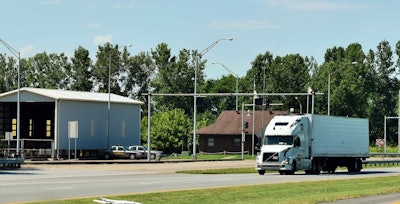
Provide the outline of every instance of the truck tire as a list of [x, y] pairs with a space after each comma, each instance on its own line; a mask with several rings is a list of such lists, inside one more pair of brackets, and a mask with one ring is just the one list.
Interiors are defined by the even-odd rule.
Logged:
[[265, 170], [258, 170], [259, 175], [264, 175], [265, 174]]
[[132, 160], [136, 159], [136, 155], [135, 154], [131, 154], [130, 153], [129, 158]]
[[321, 168], [321, 167], [319, 159], [313, 159], [312, 162], [312, 170], [311, 170], [313, 174], [318, 175], [320, 174]]
[[155, 160], [156, 159], [156, 155], [154, 154], [150, 154], [150, 158], [151, 160]]
[[104, 159], [107, 160], [111, 159], [111, 156], [110, 155], [106, 153], [105, 155], [104, 153]]
[[292, 170], [290, 170], [286, 173], [289, 175], [294, 175], [297, 169], [296, 166], [296, 161], [293, 161], [292, 166]]
[[354, 159], [353, 161], [349, 162], [349, 164], [347, 168], [348, 168], [348, 172], [351, 173], [357, 172], [357, 173], [361, 171], [362, 167], [362, 163], [360, 159]]

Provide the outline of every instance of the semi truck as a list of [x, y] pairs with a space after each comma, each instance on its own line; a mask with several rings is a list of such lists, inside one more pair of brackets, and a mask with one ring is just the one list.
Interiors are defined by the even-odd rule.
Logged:
[[264, 175], [266, 170], [272, 170], [279, 171], [280, 174], [293, 174], [298, 170], [304, 170], [306, 174], [320, 174], [321, 170], [330, 173], [334, 173], [337, 167], [347, 167], [348, 172], [360, 172], [362, 168], [362, 161], [369, 157], [369, 128], [368, 119], [310, 114], [303, 115], [279, 115], [274, 117], [269, 123], [265, 129], [262, 145], [256, 159], [256, 169], [260, 175]]

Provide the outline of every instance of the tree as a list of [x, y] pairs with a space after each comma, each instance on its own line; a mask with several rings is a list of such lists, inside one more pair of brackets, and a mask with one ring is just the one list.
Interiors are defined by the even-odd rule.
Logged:
[[72, 63], [71, 68], [71, 82], [72, 80], [71, 88], [72, 90], [81, 91], [91, 91], [92, 89], [92, 80], [93, 82], [91, 70], [92, 63], [89, 55], [89, 51], [81, 46], [80, 46], [75, 50], [73, 58], [72, 56], [71, 59]]
[[[152, 53], [157, 69], [156, 76], [152, 83], [152, 87], [155, 93], [193, 93], [194, 87], [193, 81], [196, 67], [198, 69], [197, 76], [197, 82], [199, 88], [204, 83], [204, 75], [203, 73], [205, 60], [202, 62], [197, 51], [192, 51], [184, 49], [180, 51], [178, 57], [171, 56], [171, 51], [165, 43], [161, 43]], [[193, 112], [193, 102], [192, 97], [187, 97], [183, 98], [181, 97], [161, 96], [154, 99], [159, 107], [163, 108], [168, 107], [173, 109], [178, 108], [182, 109], [188, 114]], [[197, 60], [200, 61], [197, 67]]]
[[[123, 79], [123, 75], [127, 74], [122, 70], [126, 70], [125, 66], [127, 66], [127, 62], [129, 58], [129, 54], [125, 46], [122, 54], [119, 50], [119, 46], [117, 45], [114, 46], [107, 42], [104, 46], [99, 46], [98, 49], [99, 49], [96, 55], [97, 60], [94, 67], [92, 71], [94, 84], [92, 85], [97, 88], [99, 92], [104, 92], [104, 93], [108, 92], [108, 87], [110, 86], [110, 92], [116, 94], [123, 95], [125, 87], [121, 87], [120, 84], [126, 84], [120, 79]], [[109, 81], [110, 79], [110, 83], [109, 85]]]
[[4, 92], [12, 90], [17, 88], [17, 70], [16, 66], [18, 66], [17, 61], [17, 60], [11, 57], [8, 57], [5, 55], [0, 54], [0, 73], [2, 73], [1, 77], [0, 78], [0, 92]]
[[[205, 83], [201, 88], [202, 91], [206, 93], [235, 93], [236, 91], [236, 76], [230, 75], [226, 75], [228, 76], [222, 76], [222, 78], [218, 80], [210, 80]], [[236, 104], [236, 97], [232, 96], [223, 96], [211, 97], [212, 96], [205, 98], [203, 101], [204, 111], [209, 111], [216, 108], [219, 110], [235, 110]]]
[[[396, 107], [397, 99], [396, 95], [398, 91], [399, 87], [397, 78], [395, 76], [395, 68], [393, 60], [393, 53], [389, 44], [387, 41], [383, 41], [378, 44], [377, 49], [374, 55], [374, 61], [372, 62], [376, 69], [377, 76], [376, 77], [376, 88], [377, 92], [374, 94], [370, 104], [371, 106], [369, 118], [372, 125], [371, 134], [371, 140], [378, 138], [383, 138], [384, 126], [384, 116], [391, 116], [395, 115], [396, 111], [394, 107]], [[397, 125], [396, 121], [392, 120], [387, 122], [388, 129], [387, 133], [388, 137], [388, 144], [395, 144], [396, 139], [394, 138]]]
[[331, 72], [331, 105], [332, 109], [331, 114], [336, 115], [356, 117], [360, 117], [364, 118], [367, 117], [368, 100], [370, 99], [371, 95], [369, 91], [373, 88], [373, 80], [372, 76], [373, 70], [371, 67], [364, 65], [365, 55], [360, 44], [354, 43], [348, 46], [345, 51], [345, 57], [344, 62], [338, 62], [339, 66], [336, 72]]
[[[187, 140], [191, 129], [191, 123], [189, 118], [182, 109], [173, 109], [159, 112], [154, 114], [151, 119], [151, 147], [157, 149], [164, 151], [166, 153], [180, 152], [184, 149], [183, 145], [185, 145], [183, 141]], [[143, 143], [147, 143], [147, 117], [142, 118], [142, 130], [141, 135]]]
[[127, 95], [133, 97], [139, 97], [143, 93], [148, 93], [151, 88], [150, 82], [152, 81], [156, 67], [149, 53], [142, 52], [137, 55], [130, 58], [128, 64], [126, 72], [127, 72], [127, 76], [125, 80], [126, 82], [125, 86]]
[[[264, 87], [266, 93], [305, 93], [309, 84], [310, 78], [309, 71], [310, 73], [310, 63], [308, 58], [304, 58], [297, 54], [293, 54], [282, 57], [278, 56], [274, 58], [271, 53], [267, 52], [263, 55], [258, 55], [252, 63], [252, 68], [247, 73], [245, 78], [247, 90], [247, 92], [253, 92], [253, 89], [256, 88], [257, 93], [263, 93], [262, 87]], [[297, 107], [298, 103], [294, 97], [288, 97], [277, 96], [275, 97], [269, 97], [270, 101], [284, 102], [284, 109], [288, 109], [290, 107]], [[255, 80], [255, 87], [253, 84], [253, 80]], [[302, 98], [299, 98], [303, 101], [306, 101]]]
[[70, 81], [68, 76], [70, 75], [70, 64], [67, 57], [62, 53], [60, 55], [56, 54], [49, 54], [49, 55], [45, 52], [36, 54], [34, 57], [29, 58], [26, 62], [22, 61], [21, 64], [21, 69], [21, 84], [25, 84], [29, 87], [60, 89], [67, 89], [70, 85]]

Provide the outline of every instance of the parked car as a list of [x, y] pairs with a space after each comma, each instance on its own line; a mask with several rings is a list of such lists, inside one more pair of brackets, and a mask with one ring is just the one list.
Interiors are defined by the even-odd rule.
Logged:
[[141, 153], [141, 152], [133, 150], [131, 150], [128, 148], [121, 145], [112, 145], [104, 154], [104, 159], [121, 158], [128, 158], [133, 160], [134, 159], [146, 158], [146, 156]]
[[[148, 152], [148, 151], [147, 147], [140, 145], [135, 145], [131, 146], [128, 146], [129, 150], [131, 150], [139, 152], [144, 155], [144, 158], [147, 158]], [[161, 158], [162, 152], [163, 151], [151, 150], [150, 153], [150, 159], [153, 160], [157, 158]]]

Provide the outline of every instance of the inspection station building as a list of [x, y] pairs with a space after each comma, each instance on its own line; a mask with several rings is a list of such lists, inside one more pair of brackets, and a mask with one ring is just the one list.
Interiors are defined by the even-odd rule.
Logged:
[[[74, 149], [78, 151], [81, 157], [84, 154], [95, 154], [100, 150], [104, 150], [114, 144], [129, 145], [140, 144], [140, 131], [141, 109], [142, 102], [118, 95], [114, 94], [47, 89], [35, 88], [21, 88], [19, 92], [20, 114], [20, 152], [27, 158], [41, 155], [42, 154], [49, 155], [54, 158], [64, 157]], [[18, 89], [0, 94], [0, 135], [7, 136], [2, 142], [8, 142], [10, 147], [15, 150], [17, 142], [17, 117]], [[71, 134], [72, 130], [76, 134]]]

